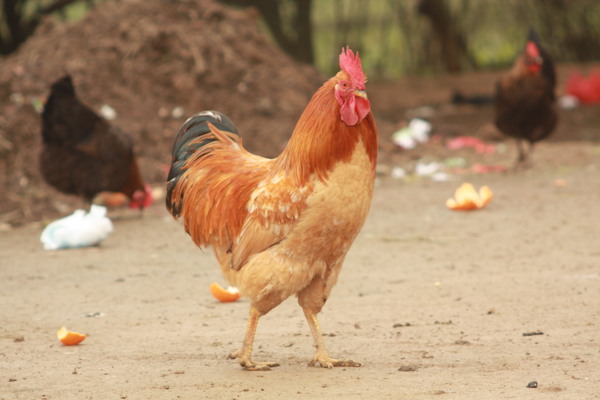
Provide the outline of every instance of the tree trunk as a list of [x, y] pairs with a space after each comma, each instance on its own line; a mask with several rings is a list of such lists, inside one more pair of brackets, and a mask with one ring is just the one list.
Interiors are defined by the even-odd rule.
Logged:
[[14, 51], [31, 36], [40, 22], [42, 17], [62, 9], [77, 0], [57, 0], [38, 10], [36, 14], [26, 21], [24, 11], [26, 0], [3, 0], [2, 5], [2, 20], [0, 20], [0, 24], [5, 25], [8, 35], [5, 37], [0, 29], [0, 54], [8, 54]]
[[465, 40], [463, 36], [458, 30], [451, 17], [450, 12], [444, 0], [421, 0], [418, 6], [418, 12], [429, 19], [435, 36], [440, 46], [442, 59], [445, 67], [448, 72], [461, 72], [463, 59], [467, 58], [467, 48]]
[[[287, 53], [297, 60], [311, 64], [313, 63], [314, 59], [312, 39], [312, 29], [311, 18], [312, 0], [256, 0], [252, 2], [245, 0], [221, 0], [223, 3], [241, 6], [253, 6], [257, 8], [271, 32], [278, 45]], [[293, 4], [294, 11], [292, 16], [288, 18], [281, 12], [281, 5], [285, 3]], [[284, 29], [284, 26], [289, 29]]]
[[312, 4], [312, 0], [297, 0], [296, 21], [296, 27], [297, 35], [296, 48], [298, 56], [297, 59], [313, 65], [314, 59], [314, 53], [313, 48], [311, 16]]
[[[542, 43], [548, 47], [553, 46], [553, 50], [558, 54], [561, 48], [565, 54], [561, 54], [564, 59], [572, 59], [579, 62], [585, 62], [597, 60], [600, 56], [600, 42], [597, 35], [593, 34], [594, 31], [598, 32], [597, 23], [591, 16], [597, 4], [593, 1], [580, 1], [573, 4], [564, 0], [538, 0], [534, 5], [538, 9], [544, 25]], [[560, 27], [560, 33], [554, 26]]]

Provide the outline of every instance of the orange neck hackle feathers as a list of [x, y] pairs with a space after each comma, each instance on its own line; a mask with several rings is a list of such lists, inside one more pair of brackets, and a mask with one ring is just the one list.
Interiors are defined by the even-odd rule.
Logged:
[[364, 119], [355, 125], [349, 126], [340, 119], [340, 106], [334, 96], [335, 86], [339, 80], [346, 78], [346, 73], [342, 71], [325, 83], [314, 95], [301, 116], [286, 148], [280, 156], [279, 161], [284, 168], [293, 173], [299, 185], [305, 183], [312, 174], [316, 174], [320, 179], [325, 179], [330, 171], [337, 162], [349, 161], [357, 144], [362, 140], [374, 168], [377, 155], [377, 131], [374, 119], [370, 111]]
[[[356, 55], [347, 45], [339, 55], [340, 72], [323, 84], [313, 96], [300, 118], [286, 148], [279, 158], [281, 165], [292, 172], [299, 184], [304, 184], [312, 174], [316, 174], [319, 179], [325, 179], [330, 171], [337, 162], [349, 161], [358, 142], [362, 140], [374, 168], [377, 155], [377, 130], [364, 89], [366, 78], [362, 70], [361, 61], [357, 51]], [[348, 118], [344, 118], [350, 103], [352, 104], [353, 121], [348, 125]], [[352, 82], [352, 87], [344, 90], [342, 95], [339, 82]], [[360, 98], [356, 95], [360, 91]]]

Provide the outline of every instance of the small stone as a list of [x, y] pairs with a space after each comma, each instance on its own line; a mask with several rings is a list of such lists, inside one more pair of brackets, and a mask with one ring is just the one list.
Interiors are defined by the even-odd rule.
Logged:
[[405, 372], [413, 372], [418, 370], [417, 366], [411, 365], [405, 365], [398, 368], [398, 371]]

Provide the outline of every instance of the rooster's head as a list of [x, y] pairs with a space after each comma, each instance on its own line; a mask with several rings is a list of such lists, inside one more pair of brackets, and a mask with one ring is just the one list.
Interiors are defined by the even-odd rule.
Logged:
[[339, 61], [341, 72], [336, 76], [337, 80], [335, 87], [335, 97], [340, 105], [340, 113], [342, 121], [350, 126], [358, 124], [370, 111], [370, 104], [365, 91], [365, 86], [366, 78], [363, 72], [358, 52], [355, 55], [350, 48], [346, 47], [341, 53], [339, 57]]
[[129, 208], [136, 209], [143, 209], [148, 207], [152, 204], [153, 200], [152, 190], [148, 184], [145, 184], [143, 190], [139, 189], [134, 192], [129, 203]]
[[540, 53], [539, 46], [533, 41], [528, 41], [526, 45], [525, 54], [525, 64], [529, 72], [533, 74], [537, 74], [542, 69], [543, 59]]

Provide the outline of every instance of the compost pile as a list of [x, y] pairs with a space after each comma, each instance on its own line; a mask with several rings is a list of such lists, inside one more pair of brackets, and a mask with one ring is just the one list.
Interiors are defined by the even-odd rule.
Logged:
[[72, 74], [79, 98], [97, 112], [105, 105], [116, 111], [116, 118], [111, 122], [130, 134], [134, 141], [145, 179], [155, 186], [160, 186], [166, 177], [173, 139], [182, 122], [191, 115], [206, 108], [225, 112], [236, 123], [247, 149], [257, 154], [272, 158], [283, 149], [300, 114], [323, 78], [313, 67], [296, 63], [272, 43], [259, 28], [259, 15], [253, 10], [235, 10], [211, 0], [158, 1], [128, 0], [100, 4], [79, 21], [66, 23], [52, 19], [47, 19], [17, 53], [3, 60], [0, 74], [0, 226], [9, 227], [30, 221], [45, 220], [70, 213], [75, 206], [82, 206], [81, 200], [59, 193], [44, 183], [38, 170], [38, 157], [41, 149], [40, 114], [50, 84], [67, 73]]

